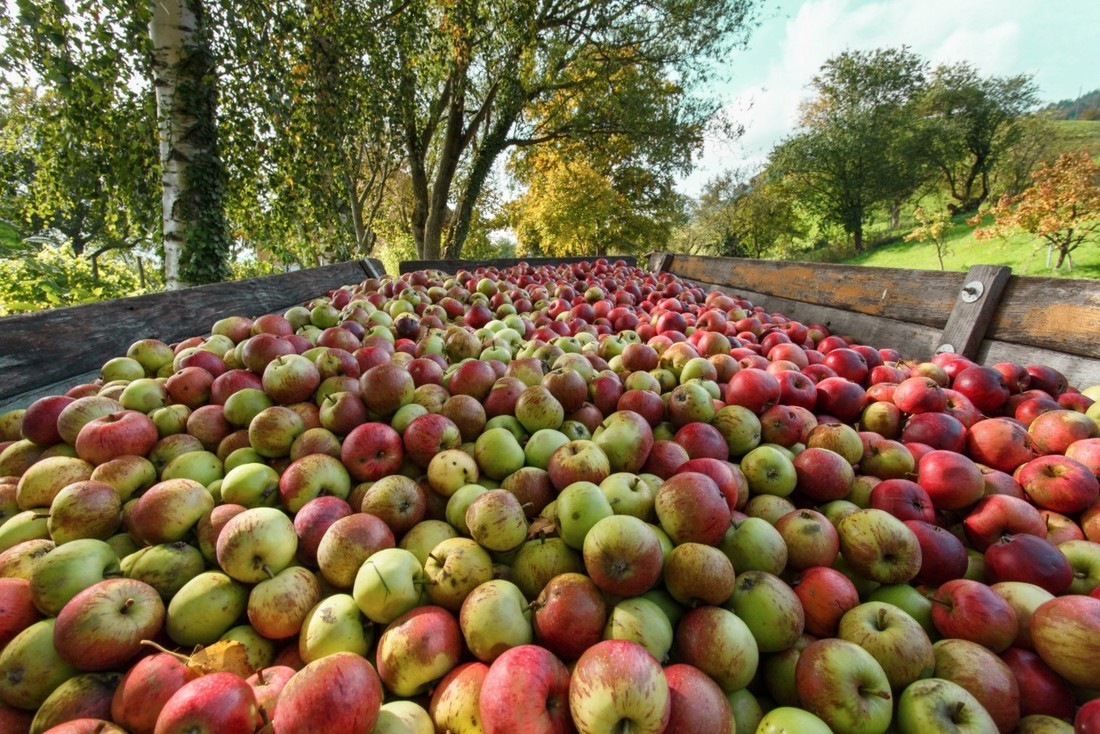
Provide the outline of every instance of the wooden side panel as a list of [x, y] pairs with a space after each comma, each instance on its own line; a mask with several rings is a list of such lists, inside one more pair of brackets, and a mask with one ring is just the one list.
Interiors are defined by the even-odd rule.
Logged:
[[158, 338], [169, 343], [208, 332], [210, 327], [218, 319], [235, 314], [255, 316], [280, 310], [321, 295], [340, 286], [362, 282], [367, 274], [361, 261], [356, 260], [297, 272], [202, 286], [186, 289], [0, 318], [0, 403], [28, 391], [97, 369], [109, 358], [123, 355], [130, 344], [141, 338]]
[[932, 327], [863, 314], [756, 293], [739, 288], [730, 288], [718, 286], [703, 286], [709, 289], [720, 290], [731, 295], [737, 295], [772, 313], [778, 312], [790, 318], [807, 323], [819, 323], [824, 325], [833, 333], [853, 336], [860, 342], [873, 345], [877, 348], [895, 348], [906, 357], [925, 360], [932, 357], [941, 332]]
[[977, 353], [990, 323], [996, 313], [1002, 294], [1011, 274], [1010, 268], [1004, 266], [986, 265], [975, 265], [970, 267], [963, 287], [954, 306], [937, 347], [937, 351], [950, 351], [973, 359]]
[[1100, 385], [1100, 360], [1093, 359], [1063, 352], [1034, 347], [1027, 347], [1012, 343], [994, 340], [986, 340], [979, 351], [976, 360], [981, 364], [990, 365], [1006, 361], [1015, 362], [1024, 366], [1038, 364], [1052, 367], [1065, 375], [1070, 385], [1080, 389], [1095, 385]]
[[990, 324], [987, 338], [1092, 358], [1100, 360], [1100, 281], [1079, 279], [1046, 278], [1013, 276], [1009, 280], [997, 311]]
[[730, 287], [806, 303], [827, 305], [833, 308], [943, 329], [966, 277], [964, 273], [850, 266], [797, 262], [761, 261], [745, 259], [677, 255], [673, 260], [671, 270], [676, 275], [703, 283]]
[[[501, 268], [512, 266], [524, 261], [532, 266], [569, 264], [581, 262], [594, 261], [595, 257], [566, 257], [562, 258], [499, 258], [477, 261], [455, 259], [402, 261], [399, 267], [401, 275], [419, 270], [440, 270], [446, 273], [453, 274], [462, 269], [469, 270], [483, 266]], [[631, 266], [636, 266], [637, 260], [635, 256], [623, 255], [610, 255], [605, 258], [610, 262], [621, 260]]]

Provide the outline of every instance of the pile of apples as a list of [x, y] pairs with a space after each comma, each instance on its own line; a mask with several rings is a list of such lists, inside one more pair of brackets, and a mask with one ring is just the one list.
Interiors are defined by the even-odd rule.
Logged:
[[601, 259], [583, 264], [407, 274], [349, 285], [281, 314], [227, 317], [177, 345], [144, 338], [102, 365], [101, 378], [0, 417], [0, 732], [167, 734], [330, 733], [737, 733], [1100, 732], [1100, 388], [1074, 389], [1051, 367], [1007, 363], [984, 366], [950, 353], [922, 362], [676, 279]]

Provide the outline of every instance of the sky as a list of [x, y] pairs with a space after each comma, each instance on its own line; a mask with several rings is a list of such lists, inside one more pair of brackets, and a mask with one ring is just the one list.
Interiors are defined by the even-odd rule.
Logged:
[[708, 180], [727, 169], [752, 173], [760, 169], [773, 145], [794, 131], [799, 102], [809, 96], [808, 83], [826, 60], [846, 50], [867, 50], [904, 45], [933, 64], [969, 61], [983, 74], [998, 76], [1032, 74], [1043, 102], [1074, 98], [1100, 87], [1100, 0], [769, 0], [762, 12], [762, 23], [751, 35], [747, 48], [731, 54], [732, 82], [720, 92], [728, 115], [746, 128], [743, 136], [736, 141], [710, 139], [696, 162], [696, 170], [678, 183], [681, 192], [696, 197]]

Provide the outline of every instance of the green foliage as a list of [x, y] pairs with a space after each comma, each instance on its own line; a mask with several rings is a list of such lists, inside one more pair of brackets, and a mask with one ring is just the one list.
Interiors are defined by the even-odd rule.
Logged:
[[917, 190], [923, 181], [923, 170], [914, 154], [919, 143], [915, 136], [916, 100], [924, 82], [926, 63], [905, 48], [860, 52], [846, 52], [827, 61], [812, 83], [816, 96], [803, 106], [802, 131], [780, 143], [772, 152], [768, 177], [787, 179], [787, 185], [822, 221], [839, 226], [851, 237], [857, 252], [862, 249], [864, 223], [875, 211], [900, 204]]
[[90, 258], [74, 255], [69, 246], [37, 238], [22, 242], [22, 248], [6, 247], [0, 254], [0, 316], [143, 294], [159, 290], [162, 284], [152, 268], [145, 265], [141, 255], [131, 252], [108, 252], [93, 262]]

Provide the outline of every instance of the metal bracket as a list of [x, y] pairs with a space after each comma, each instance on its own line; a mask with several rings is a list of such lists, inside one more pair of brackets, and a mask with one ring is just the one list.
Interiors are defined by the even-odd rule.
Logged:
[[955, 353], [956, 351], [954, 346], [950, 343], [946, 343], [940, 345], [936, 350], [936, 354], [943, 353]]

